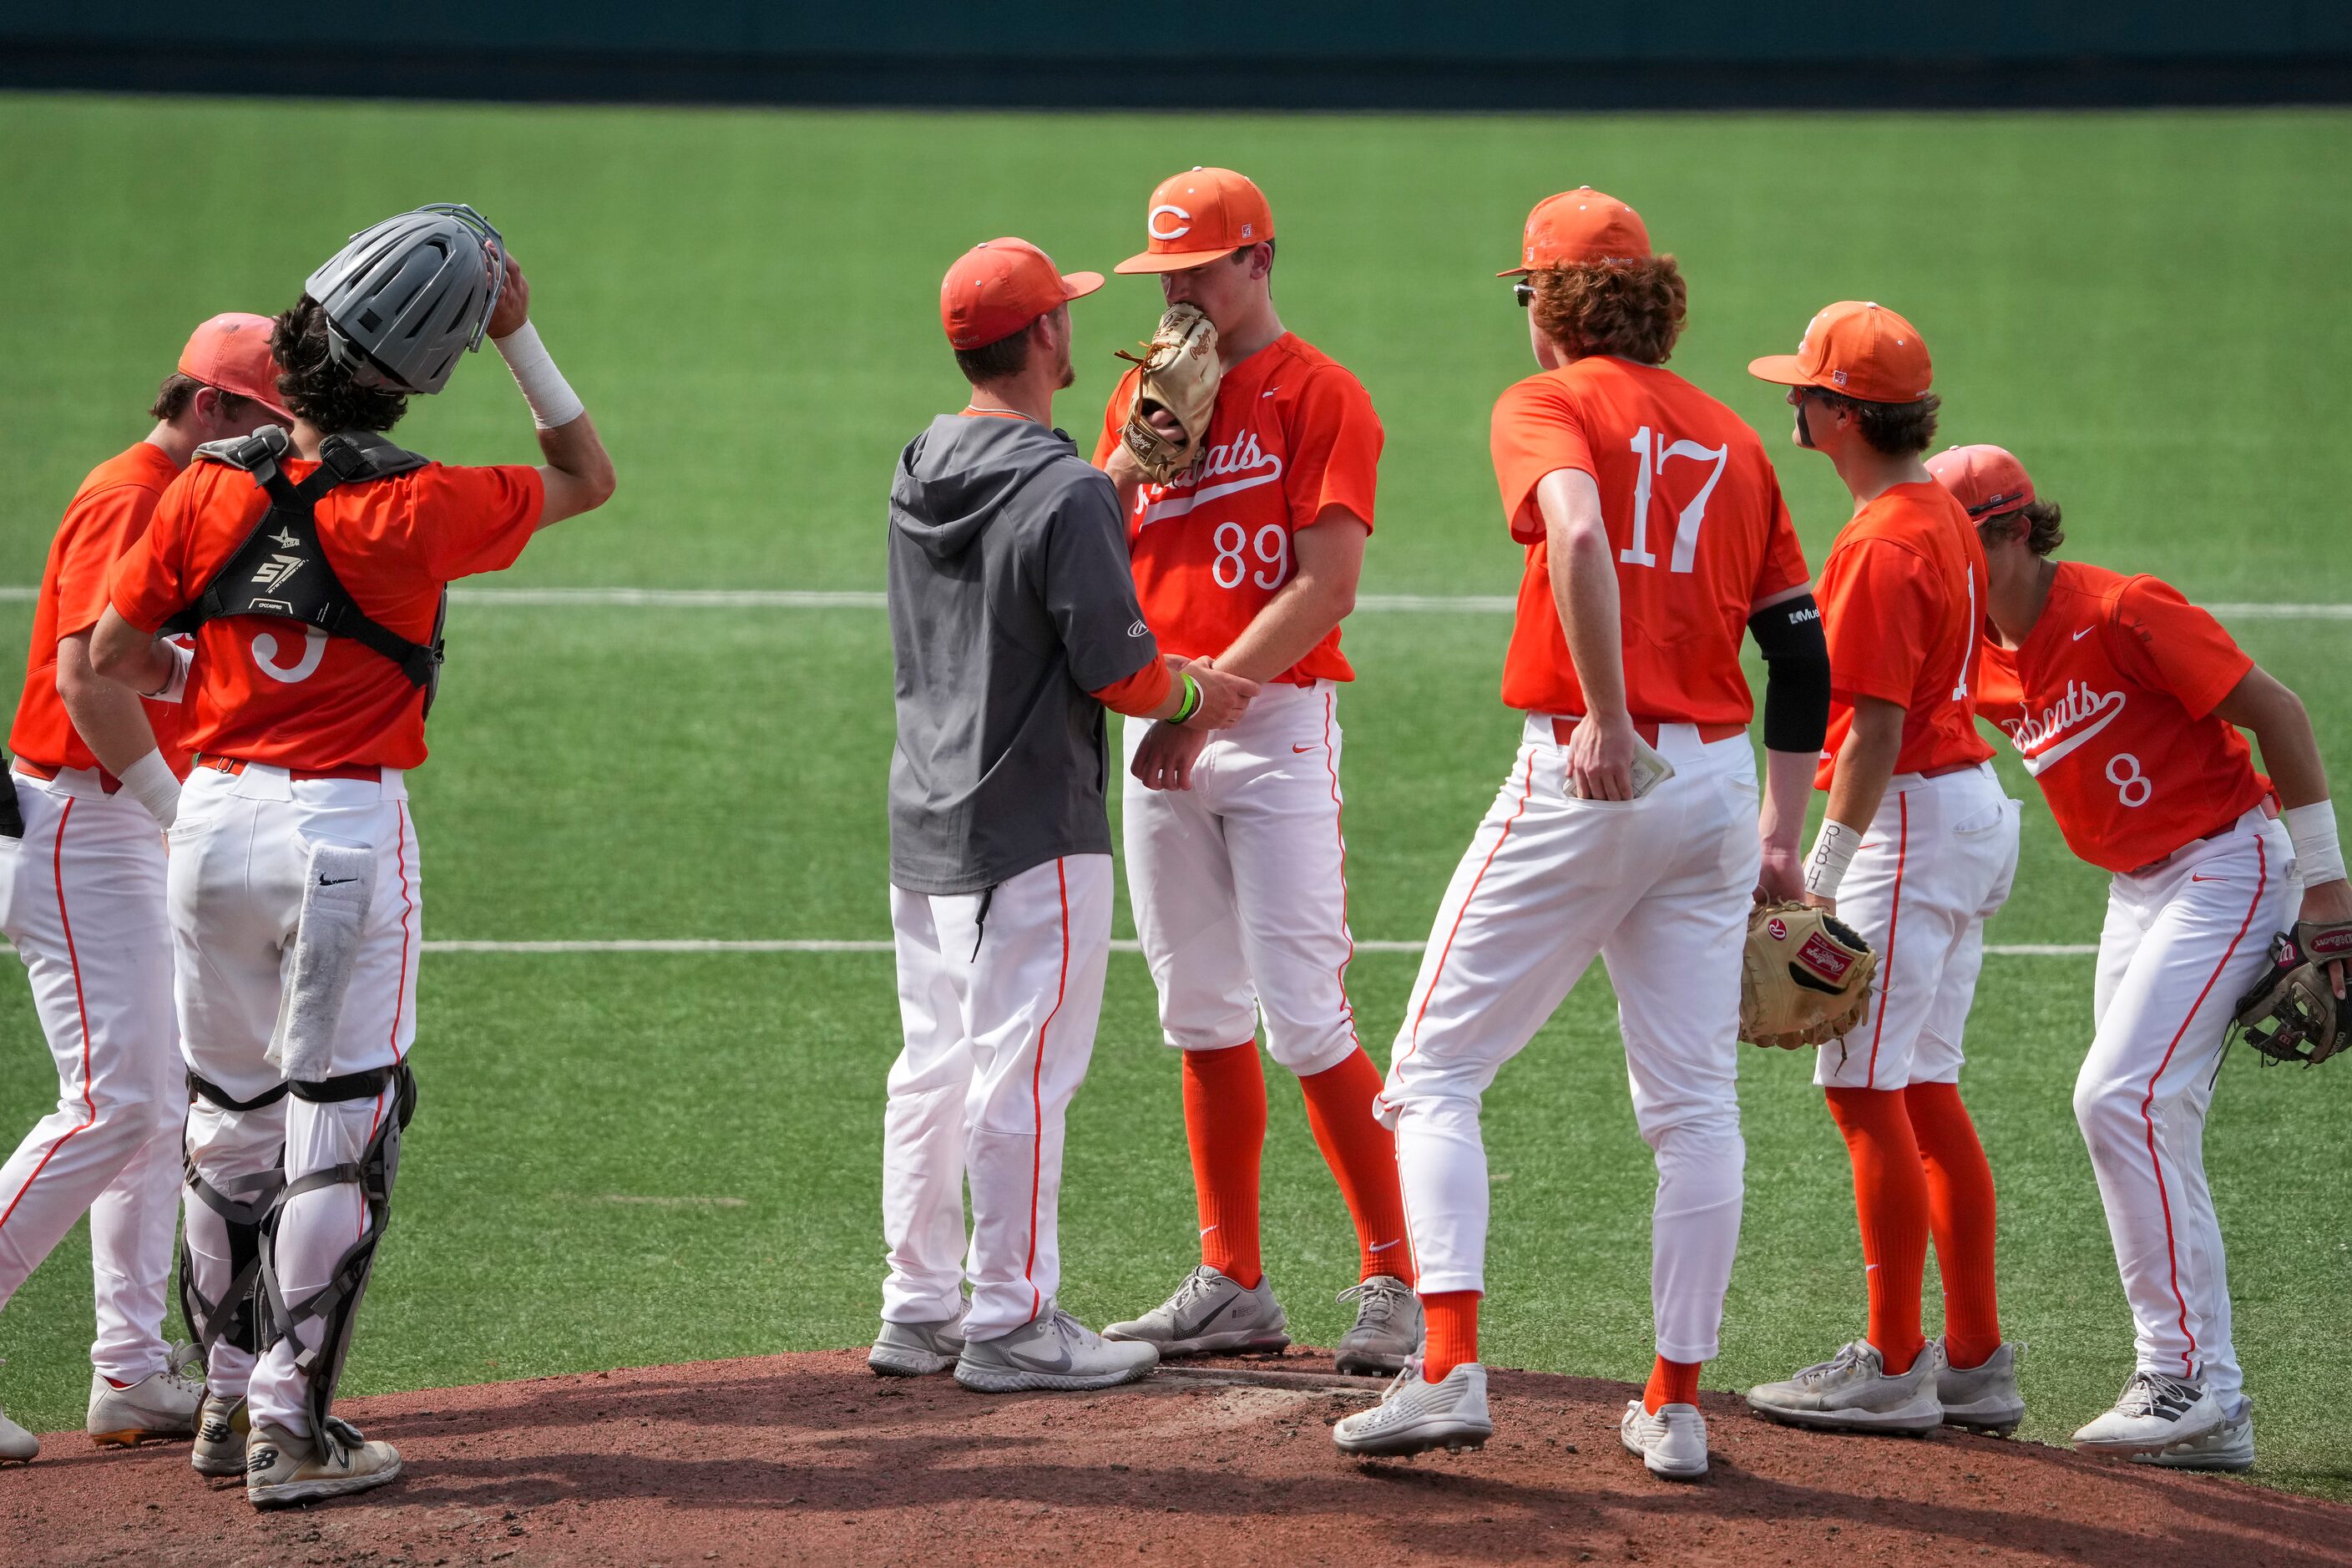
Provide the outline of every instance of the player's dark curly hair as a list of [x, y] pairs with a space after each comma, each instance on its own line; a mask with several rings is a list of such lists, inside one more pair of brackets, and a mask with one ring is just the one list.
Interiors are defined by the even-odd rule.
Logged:
[[1857, 399], [1819, 388], [1806, 388], [1807, 395], [1834, 407], [1853, 413], [1866, 443], [1880, 454], [1894, 457], [1916, 456], [1924, 453], [1934, 441], [1941, 399], [1931, 393], [1911, 403], [1884, 403]]
[[1536, 292], [1531, 304], [1538, 330], [1574, 356], [1614, 355], [1647, 364], [1663, 364], [1668, 359], [1686, 322], [1686, 286], [1673, 255], [1591, 262], [1538, 271], [1530, 277]]
[[[149, 416], [161, 421], [174, 420], [187, 411], [196, 394], [209, 384], [176, 370], [162, 381], [156, 397], [149, 411]], [[224, 389], [214, 388], [220, 399], [222, 414], [229, 419], [242, 418], [253, 400]]]
[[348, 431], [388, 432], [404, 416], [407, 395], [383, 387], [362, 387], [355, 384], [349, 370], [334, 361], [330, 351], [328, 318], [322, 307], [306, 293], [293, 308], [275, 318], [271, 342], [272, 354], [281, 370], [276, 385], [286, 407], [326, 434]]
[[1981, 520], [1979, 528], [1997, 527], [2001, 534], [2007, 535], [2020, 531], [2011, 524], [2020, 522], [2027, 548], [2038, 556], [2050, 556], [2064, 541], [2060, 503], [2053, 500], [2037, 500], [2021, 507]]

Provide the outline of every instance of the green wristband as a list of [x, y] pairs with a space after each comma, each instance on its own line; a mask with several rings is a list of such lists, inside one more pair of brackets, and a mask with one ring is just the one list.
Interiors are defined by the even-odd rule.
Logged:
[[1181, 675], [1186, 693], [1169, 722], [1181, 725], [1199, 711], [1202, 701], [1202, 694], [1196, 679], [1187, 672]]

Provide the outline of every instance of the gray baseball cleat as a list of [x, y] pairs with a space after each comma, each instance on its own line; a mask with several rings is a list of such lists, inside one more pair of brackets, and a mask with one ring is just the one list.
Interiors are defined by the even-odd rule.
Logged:
[[207, 1393], [199, 1414], [191, 1455], [192, 1468], [199, 1474], [218, 1479], [246, 1475], [249, 1419], [246, 1396]]
[[1392, 1276], [1373, 1276], [1338, 1294], [1341, 1303], [1352, 1298], [1358, 1302], [1356, 1321], [1341, 1339], [1337, 1351], [1336, 1370], [1344, 1374], [1373, 1375], [1394, 1374], [1423, 1352], [1424, 1338], [1423, 1310], [1415, 1291]]
[[2026, 1409], [2017, 1381], [2017, 1364], [2025, 1346], [2007, 1342], [1978, 1367], [1962, 1369], [1950, 1365], [1948, 1348], [1936, 1383], [1944, 1424], [1995, 1436], [2008, 1436], [2021, 1424]]
[[2252, 1468], [2255, 1455], [2251, 1398], [2241, 1398], [2236, 1416], [2203, 1436], [2182, 1441], [2159, 1450], [2136, 1452], [2127, 1456], [2132, 1462], [2195, 1470], [2242, 1472]]
[[961, 1310], [951, 1319], [919, 1323], [899, 1323], [885, 1321], [866, 1359], [869, 1368], [880, 1376], [921, 1376], [948, 1371], [955, 1365], [965, 1346], [963, 1332], [964, 1312]]
[[348, 1424], [330, 1416], [322, 1442], [297, 1436], [268, 1422], [253, 1424], [247, 1444], [247, 1500], [258, 1510], [326, 1500], [372, 1489], [395, 1480], [403, 1471], [400, 1453], [390, 1443], [369, 1440]]
[[1864, 1340], [1848, 1342], [1832, 1360], [1801, 1369], [1789, 1380], [1755, 1386], [1747, 1396], [1752, 1409], [1776, 1422], [1823, 1430], [1920, 1435], [1937, 1428], [1945, 1419], [1937, 1383], [1944, 1363], [1941, 1342], [1928, 1341], [1907, 1371], [1899, 1374], [1886, 1374], [1880, 1351]]
[[1251, 1354], [1277, 1352], [1290, 1344], [1285, 1311], [1273, 1294], [1269, 1277], [1263, 1277], [1255, 1289], [1247, 1290], [1212, 1266], [1198, 1266], [1164, 1303], [1137, 1319], [1108, 1325], [1103, 1337], [1115, 1342], [1135, 1342], [1154, 1345], [1162, 1360], [1205, 1354]]
[[0, 1412], [0, 1463], [28, 1463], [39, 1454], [40, 1447], [37, 1437]]
[[2077, 1449], [2129, 1458], [2155, 1454], [2207, 1438], [2231, 1424], [2221, 1405], [2201, 1384], [2141, 1369], [2131, 1375], [2115, 1406], [2074, 1433], [2072, 1441]]
[[1655, 1414], [1646, 1412], [1643, 1399], [1630, 1400], [1621, 1421], [1621, 1438], [1626, 1449], [1641, 1456], [1651, 1473], [1672, 1479], [1695, 1479], [1704, 1477], [1708, 1471], [1707, 1438], [1704, 1417], [1695, 1405], [1680, 1403], [1665, 1403]]
[[1363, 1457], [1405, 1457], [1442, 1447], [1450, 1452], [1482, 1447], [1494, 1431], [1487, 1407], [1486, 1370], [1477, 1363], [1455, 1365], [1439, 1384], [1424, 1382], [1418, 1364], [1409, 1364], [1399, 1373], [1377, 1406], [1345, 1417], [1333, 1427], [1334, 1443], [1342, 1453]]
[[961, 1386], [977, 1392], [1073, 1391], [1107, 1388], [1147, 1376], [1160, 1362], [1157, 1351], [1149, 1343], [1111, 1342], [1086, 1328], [1066, 1311], [1051, 1304], [1039, 1317], [1004, 1335], [986, 1340], [967, 1340], [955, 1364], [954, 1377]]
[[192, 1376], [182, 1370], [194, 1356], [194, 1347], [176, 1344], [171, 1347], [167, 1367], [120, 1390], [102, 1375], [93, 1371], [85, 1428], [93, 1442], [100, 1446], [132, 1446], [145, 1439], [188, 1437], [195, 1431], [197, 1413], [205, 1398], [205, 1386], [201, 1375]]

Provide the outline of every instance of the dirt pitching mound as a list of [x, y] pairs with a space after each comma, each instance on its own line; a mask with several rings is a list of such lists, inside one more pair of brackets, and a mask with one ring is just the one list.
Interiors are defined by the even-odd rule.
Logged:
[[1517, 1372], [1493, 1376], [1496, 1438], [1482, 1452], [1360, 1464], [1335, 1453], [1327, 1426], [1379, 1393], [1310, 1355], [1192, 1368], [1103, 1394], [975, 1396], [943, 1378], [880, 1381], [845, 1351], [629, 1371], [352, 1400], [343, 1414], [402, 1447], [407, 1473], [383, 1491], [311, 1509], [256, 1515], [235, 1483], [207, 1483], [188, 1469], [183, 1445], [98, 1452], [78, 1433], [50, 1437], [34, 1466], [0, 1471], [0, 1563], [183, 1564], [739, 1564], [788, 1562], [1340, 1563], [1526, 1560], [1764, 1565], [1824, 1563], [2352, 1564], [2352, 1510], [2221, 1479], [2147, 1470], [2026, 1444], [1943, 1433], [1923, 1440], [1801, 1434], [1762, 1423], [1731, 1395], [1707, 1394], [1713, 1474], [1697, 1486], [1655, 1480], [1618, 1442], [1626, 1385]]

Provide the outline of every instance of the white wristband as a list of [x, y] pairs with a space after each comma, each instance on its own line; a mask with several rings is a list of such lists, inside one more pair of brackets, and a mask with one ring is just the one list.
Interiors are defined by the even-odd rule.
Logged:
[[493, 340], [494, 346], [505, 360], [541, 429], [553, 429], [571, 423], [584, 414], [584, 405], [555, 365], [532, 324], [528, 321], [507, 337]]
[[185, 699], [187, 684], [193, 663], [194, 650], [191, 643], [173, 638], [163, 644], [173, 658], [173, 669], [163, 687], [156, 691], [141, 694], [145, 700], [168, 704], [181, 704]]
[[2347, 876], [2332, 800], [2324, 800], [2284, 811], [2282, 818], [2295, 849], [2301, 881], [2306, 889]]
[[158, 750], [150, 750], [119, 776], [123, 790], [135, 799], [167, 830], [174, 821], [181, 786]]
[[1833, 901], [1861, 840], [1862, 832], [1838, 821], [1824, 819], [1805, 865], [1804, 884], [1807, 893]]

